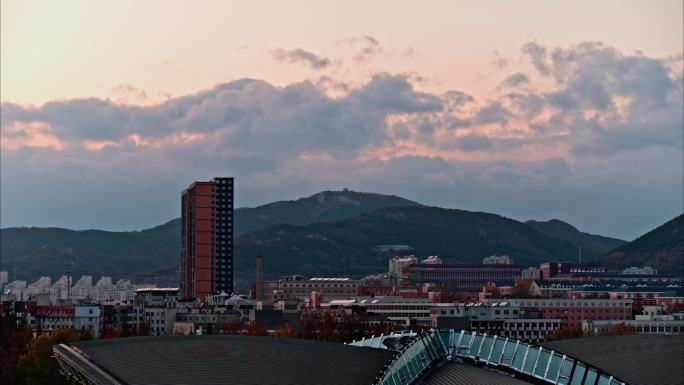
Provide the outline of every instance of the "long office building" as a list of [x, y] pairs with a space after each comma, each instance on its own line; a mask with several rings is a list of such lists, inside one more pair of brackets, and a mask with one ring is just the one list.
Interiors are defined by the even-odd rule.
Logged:
[[513, 284], [515, 279], [520, 276], [521, 270], [520, 266], [515, 264], [415, 264], [408, 267], [410, 280], [414, 285], [432, 284], [439, 288], [444, 288], [455, 292], [460, 291], [480, 291], [487, 283], [506, 284]]
[[195, 182], [182, 192], [181, 286], [181, 294], [184, 299], [196, 298], [204, 301], [207, 296], [223, 291], [227, 293], [233, 293], [233, 205], [234, 183], [233, 178], [215, 178], [207, 182]]

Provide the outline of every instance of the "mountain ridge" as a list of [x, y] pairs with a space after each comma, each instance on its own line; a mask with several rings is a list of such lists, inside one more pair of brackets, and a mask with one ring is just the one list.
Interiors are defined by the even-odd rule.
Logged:
[[[437, 254], [447, 261], [474, 263], [479, 263], [483, 257], [494, 254], [508, 254], [523, 266], [536, 265], [541, 262], [552, 260], [567, 260], [575, 257], [576, 247], [568, 241], [550, 237], [521, 222], [496, 214], [425, 206], [415, 207], [387, 207], [344, 220], [314, 223], [306, 226], [276, 225], [244, 235], [237, 239], [236, 246], [244, 255], [276, 255], [276, 259], [265, 258], [265, 271], [278, 271], [290, 273], [289, 266], [278, 259], [294, 260], [299, 271], [307, 275], [320, 272], [307, 271], [317, 256], [328, 262], [323, 272], [346, 271], [359, 274], [370, 271], [384, 271], [389, 254], [374, 252], [376, 246], [383, 244], [405, 244], [414, 249], [413, 253], [420, 257]], [[240, 265], [246, 259], [238, 257], [235, 268], [253, 271], [251, 264]]]
[[[343, 190], [339, 191], [325, 191], [295, 200], [274, 202], [253, 208], [240, 208], [235, 211], [235, 263], [237, 282], [251, 280], [254, 254], [264, 254], [266, 270], [271, 277], [292, 272], [311, 274], [359, 275], [386, 270], [386, 254], [374, 254], [373, 249], [377, 244], [412, 243], [418, 257], [438, 254], [447, 259], [459, 258], [469, 262], [478, 262], [482, 257], [492, 254], [509, 254], [523, 264], [534, 264], [543, 260], [573, 260], [577, 249], [572, 237], [578, 236], [599, 244], [599, 250], [587, 247], [585, 256], [588, 260], [611, 251], [615, 243], [624, 241], [580, 232], [574, 226], [558, 220], [525, 223], [496, 214], [426, 206], [397, 196]], [[147, 229], [124, 232], [31, 227], [0, 229], [2, 269], [15, 269], [22, 279], [33, 280], [42, 275], [57, 277], [62, 273], [66, 259], [74, 262], [73, 274], [106, 275], [136, 279], [155, 277], [175, 285], [180, 251], [180, 218]], [[553, 234], [554, 228], [559, 226], [572, 231]]]
[[684, 213], [655, 228], [632, 241], [614, 249], [598, 258], [603, 264], [610, 268], [619, 269], [634, 266], [642, 267], [649, 266], [656, 268], [661, 272], [672, 272], [684, 276]]
[[623, 240], [579, 231], [576, 227], [568, 223], [558, 219], [551, 219], [546, 221], [527, 220], [524, 223], [547, 235], [574, 243], [578, 247], [582, 247], [583, 255], [595, 256], [600, 255], [606, 252], [606, 247], [611, 250], [627, 243]]

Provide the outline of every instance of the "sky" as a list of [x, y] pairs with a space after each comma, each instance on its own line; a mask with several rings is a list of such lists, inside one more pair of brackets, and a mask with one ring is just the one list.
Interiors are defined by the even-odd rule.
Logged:
[[324, 190], [346, 189], [395, 194], [430, 205], [498, 213], [518, 220], [560, 218], [585, 231], [630, 240], [682, 213], [684, 196], [684, 33], [682, 1], [502, 1], [348, 2], [296, 1], [281, 2], [179, 1], [7, 1], [1, 3], [0, 68], [0, 226], [49, 226], [127, 230], [152, 227], [180, 215], [180, 191], [193, 181], [219, 176], [236, 176], [236, 206], [253, 206], [277, 200], [294, 199]]

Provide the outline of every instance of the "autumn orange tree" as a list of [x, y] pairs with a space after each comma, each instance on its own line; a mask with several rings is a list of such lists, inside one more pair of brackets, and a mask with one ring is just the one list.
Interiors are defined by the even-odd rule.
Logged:
[[255, 336], [264, 336], [268, 335], [268, 330], [265, 324], [260, 322], [251, 322], [249, 323], [248, 323], [245, 329], [245, 333], [246, 335]]
[[288, 337], [292, 338], [297, 337], [297, 333], [294, 327], [291, 323], [287, 322], [286, 323], [278, 325], [276, 329], [276, 336], [281, 337]]
[[633, 332], [631, 328], [627, 325], [623, 323], [618, 323], [610, 326], [607, 331], [601, 333], [598, 335], [607, 336], [626, 335], [633, 334]]
[[60, 328], [55, 330], [49, 335], [42, 335], [37, 337], [30, 343], [26, 352], [19, 359], [16, 369], [18, 376], [22, 379], [22, 383], [29, 385], [49, 385], [70, 384], [59, 372], [59, 366], [56, 360], [52, 356], [52, 346], [63, 343], [68, 344], [73, 342], [92, 339], [92, 334], [88, 331], [81, 332], [68, 328]]

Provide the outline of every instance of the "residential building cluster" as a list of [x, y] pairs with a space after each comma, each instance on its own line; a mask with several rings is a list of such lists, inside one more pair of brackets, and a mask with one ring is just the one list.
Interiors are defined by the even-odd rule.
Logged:
[[84, 275], [74, 283], [71, 277], [64, 275], [53, 283], [52, 278], [47, 276], [41, 277], [33, 283], [27, 285], [27, 281], [17, 280], [2, 284], [2, 301], [14, 300], [21, 301], [37, 296], [47, 296], [50, 303], [55, 303], [61, 300], [92, 301], [96, 302], [117, 300], [122, 301], [134, 300], [136, 289], [156, 286], [151, 284], [132, 284], [130, 280], [120, 279], [114, 282], [110, 276], [102, 276], [93, 286], [93, 277], [89, 275]]
[[91, 331], [96, 338], [110, 338], [134, 333], [142, 328], [151, 335], [241, 333], [254, 324], [262, 324], [272, 333], [284, 323], [301, 329], [304, 314], [360, 315], [369, 326], [382, 324], [398, 328], [444, 328], [469, 330], [538, 343], [563, 330], [580, 330], [587, 334], [603, 334], [619, 326], [634, 333], [684, 334], [684, 292], [680, 278], [662, 275], [602, 272], [571, 273], [571, 264], [543, 263], [537, 268], [522, 269], [508, 257], [485, 258], [482, 264], [448, 264], [436, 256], [421, 260], [413, 256], [398, 256], [389, 259], [388, 271], [363, 278], [285, 276], [272, 282], [261, 279], [264, 257], [258, 257], [258, 277], [249, 296], [232, 295], [222, 291], [201, 298], [186, 298], [179, 288], [140, 287], [124, 280], [113, 283], [111, 277], [101, 277], [94, 286], [91, 276], [83, 276], [67, 289], [68, 277], [62, 277], [54, 283], [46, 276], [29, 285], [18, 281], [6, 283], [2, 299], [2, 311], [13, 311], [37, 333], [49, 333], [62, 326]]

